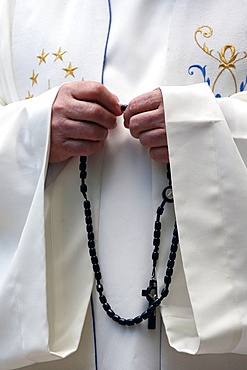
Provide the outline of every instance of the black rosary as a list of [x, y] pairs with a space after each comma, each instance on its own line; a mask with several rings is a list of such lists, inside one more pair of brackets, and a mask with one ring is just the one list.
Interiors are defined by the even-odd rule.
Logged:
[[175, 222], [169, 256], [166, 268], [166, 273], [164, 279], [164, 287], [161, 292], [160, 297], [158, 297], [157, 290], [156, 267], [159, 256], [159, 251], [161, 232], [161, 218], [166, 203], [173, 203], [173, 198], [171, 180], [170, 167], [168, 163], [167, 168], [167, 177], [170, 184], [162, 191], [162, 202], [156, 212], [156, 218], [154, 224], [153, 245], [152, 260], [153, 262], [152, 273], [148, 288], [142, 291], [142, 296], [146, 297], [149, 307], [139, 315], [133, 318], [125, 318], [121, 317], [115, 313], [108, 302], [104, 293], [104, 289], [101, 281], [102, 277], [99, 263], [96, 251], [92, 217], [91, 206], [87, 196], [87, 189], [86, 180], [87, 174], [86, 167], [87, 157], [81, 156], [80, 159], [80, 172], [81, 184], [80, 189], [84, 199], [84, 210], [89, 252], [96, 281], [96, 289], [99, 295], [99, 299], [106, 314], [114, 321], [123, 326], [132, 326], [140, 323], [144, 320], [148, 319], [148, 329], [155, 329], [156, 325], [156, 308], [160, 305], [162, 301], [168, 294], [174, 267], [179, 240], [176, 222]]

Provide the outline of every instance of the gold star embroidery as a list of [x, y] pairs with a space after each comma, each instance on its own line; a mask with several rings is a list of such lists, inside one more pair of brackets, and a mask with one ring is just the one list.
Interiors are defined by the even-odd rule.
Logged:
[[33, 96], [30, 92], [29, 90], [28, 92], [28, 96], [24, 99], [29, 99], [33, 98]]
[[66, 73], [65, 78], [69, 76], [70, 75], [74, 77], [75, 77], [74, 72], [78, 67], [73, 68], [72, 65], [72, 63], [70, 62], [67, 68], [63, 68], [63, 69]]
[[37, 78], [39, 74], [35, 74], [34, 71], [34, 69], [32, 75], [29, 79], [32, 81], [32, 87], [35, 83], [38, 84], [37, 79]]
[[50, 53], [45, 53], [44, 50], [43, 48], [41, 55], [40, 55], [36, 57], [40, 59], [39, 66], [42, 62], [46, 63], [46, 58], [49, 54]]
[[59, 59], [62, 61], [63, 61], [63, 57], [62, 56], [68, 51], [62, 51], [61, 47], [59, 47], [59, 50], [55, 53], [52, 54], [55, 56], [54, 62]]

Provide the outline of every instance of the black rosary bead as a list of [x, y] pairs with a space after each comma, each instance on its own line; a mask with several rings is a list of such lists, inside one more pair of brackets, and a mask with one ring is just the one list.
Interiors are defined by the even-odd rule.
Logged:
[[153, 261], [157, 261], [159, 257], [159, 253], [155, 251], [155, 252], [152, 253], [152, 257]]
[[84, 170], [85, 171], [81, 171], [80, 174], [80, 178], [83, 180], [85, 180], [87, 176], [87, 172]]
[[126, 322], [127, 320], [121, 317], [118, 321], [119, 324], [123, 326], [124, 326], [128, 323]]
[[123, 112], [127, 109], [128, 105], [129, 104], [122, 104], [120, 108], [122, 112]]
[[91, 250], [91, 248], [95, 248], [95, 241], [93, 240], [89, 240], [88, 242], [88, 246]]
[[141, 315], [142, 319], [145, 320], [149, 317], [149, 313], [146, 309]]
[[113, 320], [118, 323], [120, 319], [121, 319], [119, 315], [115, 314], [112, 316], [112, 318]]
[[100, 295], [99, 299], [102, 304], [103, 304], [107, 303], [107, 299], [106, 299], [105, 295]]
[[153, 241], [153, 246], [155, 247], [159, 247], [160, 245], [160, 239], [156, 238], [154, 238]]
[[161, 297], [163, 298], [167, 297], [167, 296], [169, 292], [170, 291], [166, 288], [163, 288], [161, 292]]
[[95, 275], [95, 277], [98, 283], [100, 281], [102, 277], [101, 272], [96, 272]]
[[111, 308], [109, 304], [108, 303], [104, 303], [103, 305], [103, 309], [106, 311], [110, 310]]
[[173, 273], [173, 269], [171, 268], [167, 268], [166, 271], [166, 276], [167, 276], [171, 277]]
[[133, 326], [135, 324], [134, 319], [126, 319], [126, 325], [129, 326]]
[[175, 261], [176, 257], [176, 253], [174, 252], [170, 252], [169, 257], [170, 260]]
[[110, 310], [106, 311], [107, 315], [111, 318], [113, 318], [114, 314], [115, 314], [113, 310], [109, 309]]
[[82, 193], [82, 194], [86, 194], [87, 192], [87, 186], [84, 182], [82, 185], [81, 183], [80, 189]]
[[178, 245], [176, 244], [172, 244], [170, 250], [172, 252], [176, 253], [178, 248]]
[[85, 201], [84, 202], [84, 209], [91, 209], [91, 205], [89, 200]]
[[139, 315], [135, 317], [134, 316], [133, 320], [135, 324], [140, 324], [143, 320], [142, 316], [140, 315]]
[[90, 256], [92, 257], [96, 256], [96, 249], [95, 248], [91, 248], [89, 251]]
[[85, 217], [86, 226], [87, 225], [94, 223], [92, 221], [92, 217], [91, 216], [89, 217]]
[[154, 236], [153, 234], [154, 238], [158, 238], [159, 239], [161, 235], [161, 234], [160, 230], [155, 230], [154, 232]]
[[161, 230], [161, 222], [160, 221], [156, 221], [155, 224], [155, 230]]
[[86, 163], [81, 161], [79, 167], [80, 171], [86, 171]]
[[171, 163], [167, 163], [167, 176], [168, 180], [171, 180], [170, 164]]
[[85, 211], [84, 212], [86, 217], [91, 217], [91, 209], [85, 209]]
[[153, 246], [158, 247], [159, 247], [160, 243], [160, 239], [158, 238], [154, 238], [153, 241]]
[[88, 240], [90, 241], [94, 241], [95, 237], [94, 238], [94, 233], [93, 232], [89, 232], [88, 235]]
[[172, 243], [172, 244], [176, 244], [177, 245], [179, 241], [178, 238], [178, 236], [173, 234]]
[[164, 207], [160, 206], [159, 206], [157, 210], [157, 215], [162, 215], [164, 211]]
[[171, 281], [171, 276], [165, 276], [164, 278], [164, 282], [167, 286], [170, 285]]
[[167, 267], [172, 268], [174, 267], [175, 263], [175, 261], [173, 260], [168, 260]]
[[93, 264], [93, 271], [96, 273], [100, 272], [100, 268], [99, 264]]
[[98, 264], [98, 257], [96, 256], [92, 256], [91, 259], [92, 264]]
[[79, 168], [80, 170], [80, 177], [82, 180], [82, 181], [86, 179], [87, 178], [82, 175], [85, 173], [87, 174], [86, 169], [86, 164], [80, 164]]
[[102, 294], [103, 290], [103, 285], [101, 284], [97, 284], [96, 287], [97, 292], [100, 294]]
[[[80, 171], [80, 173], [85, 173], [86, 171], [86, 163], [80, 163], [79, 167]], [[82, 176], [81, 178], [83, 178]]]
[[93, 232], [93, 228], [92, 224], [88, 224], [86, 227], [86, 229], [88, 233], [92, 233]]

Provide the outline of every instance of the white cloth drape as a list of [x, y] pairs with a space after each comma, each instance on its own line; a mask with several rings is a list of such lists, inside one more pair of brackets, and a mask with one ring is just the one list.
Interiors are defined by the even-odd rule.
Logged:
[[[179, 334], [179, 322], [174, 327], [171, 312], [174, 308], [173, 298], [169, 300], [168, 306], [165, 305], [163, 311], [168, 332], [171, 332], [171, 341], [177, 349], [190, 348], [191, 353], [208, 351], [213, 353], [230, 352], [245, 352], [246, 344], [246, 294], [245, 283], [246, 249], [245, 232], [247, 224], [246, 209], [247, 202], [246, 183], [246, 167], [219, 106], [208, 86], [204, 84], [190, 87], [163, 88], [166, 104], [166, 113], [170, 158], [172, 170], [175, 207], [179, 229], [181, 253], [191, 307], [187, 306], [188, 298], [176, 297], [177, 314], [179, 318], [184, 307], [184, 314], [181, 318], [181, 322], [186, 320], [186, 330], [191, 330], [191, 335], [187, 338], [191, 343], [186, 343], [185, 336]], [[242, 136], [240, 126], [235, 134], [244, 138], [246, 130], [243, 125]], [[179, 110], [174, 108], [179, 102], [183, 108]]]

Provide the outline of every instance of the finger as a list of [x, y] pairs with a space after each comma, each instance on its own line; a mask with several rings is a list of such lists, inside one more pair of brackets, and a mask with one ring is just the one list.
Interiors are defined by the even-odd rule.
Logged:
[[167, 138], [165, 129], [164, 128], [162, 129], [157, 129], [148, 131], [141, 133], [139, 139], [141, 144], [146, 147], [149, 148], [153, 148], [163, 146], [167, 146]]
[[53, 115], [58, 113], [58, 116], [62, 115], [65, 119], [69, 118], [70, 120], [81, 121], [85, 121], [94, 122], [106, 128], [111, 129], [115, 127], [116, 123], [116, 117], [113, 113], [108, 111], [108, 110], [96, 103], [81, 101], [73, 99], [68, 99], [65, 105], [63, 101], [59, 104], [54, 104], [53, 111]]
[[168, 149], [165, 145], [165, 147], [161, 147], [151, 148], [149, 152], [150, 153], [150, 157], [154, 160], [159, 163], [169, 163], [169, 154]]
[[143, 132], [159, 128], [164, 129], [165, 126], [164, 115], [163, 109], [157, 109], [155, 110], [150, 112], [141, 113], [132, 117], [131, 117], [129, 125], [130, 132], [133, 137], [138, 138], [139, 138], [140, 134]]
[[68, 138], [80, 140], [80, 139], [84, 140], [99, 141], [105, 140], [107, 136], [108, 132], [108, 130], [104, 127], [92, 122], [67, 120], [63, 125], [63, 127], [62, 131], [60, 135], [62, 134], [64, 138]]
[[71, 87], [71, 94], [75, 99], [87, 101], [94, 102], [100, 105], [110, 112], [117, 116], [122, 114], [119, 103], [118, 98], [113, 94], [103, 85], [101, 83], [88, 81], [79, 81], [74, 83]]
[[83, 155], [87, 156], [95, 152], [101, 148], [104, 142], [100, 141], [81, 140], [77, 140], [69, 139], [65, 141], [64, 142], [61, 149], [61, 150], [65, 152], [70, 157], [75, 156], [79, 156]]
[[77, 140], [69, 139], [60, 144], [56, 143], [53, 147], [53, 149], [50, 153], [49, 162], [52, 163], [58, 163], [66, 160], [69, 158], [76, 156], [88, 156], [100, 150], [104, 144], [104, 141]]
[[124, 114], [124, 121], [125, 127], [129, 128], [129, 122], [131, 117], [138, 114], [145, 112], [154, 110], [163, 105], [162, 95], [160, 89], [159, 89], [154, 90], [154, 91], [146, 93], [135, 98], [129, 103]]

